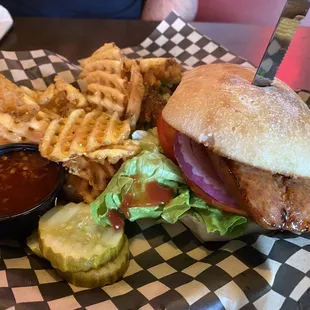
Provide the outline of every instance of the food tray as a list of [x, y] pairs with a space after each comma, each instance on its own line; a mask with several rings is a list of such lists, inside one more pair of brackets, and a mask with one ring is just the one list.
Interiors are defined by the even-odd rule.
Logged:
[[[94, 289], [78, 288], [61, 280], [47, 261], [39, 258], [29, 252], [23, 243], [15, 240], [0, 240], [0, 309], [50, 309], [54, 310], [87, 309], [121, 310], [132, 309], [168, 309], [172, 310], [199, 309], [309, 309], [310, 305], [310, 234], [297, 235], [290, 233], [271, 233], [266, 235], [252, 234], [227, 242], [213, 242], [201, 243], [181, 222], [174, 225], [158, 224], [152, 220], [145, 220], [134, 223], [126, 222], [126, 232], [130, 240], [130, 266], [123, 279], [116, 284]], [[172, 12], [156, 29], [153, 33], [138, 46], [125, 48], [124, 53], [130, 57], [176, 57], [185, 69], [202, 64], [217, 61], [234, 63], [251, 66], [248, 61], [236, 55], [200, 33]], [[17, 52], [0, 52], [0, 72], [15, 83], [42, 90], [53, 81], [55, 74], [78, 86], [76, 79], [80, 71], [78, 64], [47, 50]], [[308, 92], [299, 93], [304, 100], [310, 102]]]

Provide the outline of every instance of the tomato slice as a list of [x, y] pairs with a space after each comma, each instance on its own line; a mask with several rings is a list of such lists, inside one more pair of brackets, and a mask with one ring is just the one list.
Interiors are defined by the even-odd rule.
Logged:
[[176, 136], [177, 132], [174, 128], [164, 121], [162, 117], [162, 113], [160, 113], [157, 119], [157, 127], [159, 139], [159, 141], [163, 149], [164, 153], [167, 157], [175, 162], [176, 162], [174, 154], [174, 143]]

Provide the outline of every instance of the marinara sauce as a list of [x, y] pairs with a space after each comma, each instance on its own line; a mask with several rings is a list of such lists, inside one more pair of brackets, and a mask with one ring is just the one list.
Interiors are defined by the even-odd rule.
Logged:
[[6, 153], [0, 156], [0, 216], [3, 217], [19, 214], [32, 208], [44, 201], [57, 187], [61, 171], [59, 166], [55, 163], [49, 161], [41, 156], [38, 152], [32, 151], [15, 151]]

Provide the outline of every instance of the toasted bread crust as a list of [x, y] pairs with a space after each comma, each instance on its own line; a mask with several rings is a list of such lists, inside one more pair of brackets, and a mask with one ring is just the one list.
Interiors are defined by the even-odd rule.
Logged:
[[284, 83], [276, 78], [272, 86], [262, 88], [251, 84], [254, 74], [253, 70], [238, 65], [226, 64], [213, 64], [198, 67], [186, 73], [178, 87], [163, 110], [163, 117], [165, 121], [179, 131], [187, 135], [196, 141], [202, 143], [221, 156], [268, 171], [286, 176], [310, 178], [310, 110], [297, 94]]

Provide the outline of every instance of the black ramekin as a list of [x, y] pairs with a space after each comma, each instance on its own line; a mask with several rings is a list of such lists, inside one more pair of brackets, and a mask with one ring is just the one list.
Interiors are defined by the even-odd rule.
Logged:
[[[0, 215], [0, 239], [3, 238], [7, 239], [14, 238], [22, 239], [28, 236], [37, 226], [39, 219], [42, 215], [56, 204], [58, 196], [62, 188], [64, 182], [65, 176], [65, 172], [62, 166], [59, 163], [60, 170], [58, 184], [55, 184], [55, 188], [51, 194], [45, 198], [42, 202], [30, 209], [18, 214], [10, 216], [2, 217]], [[6, 153], [16, 152], [23, 151], [30, 151], [39, 153], [37, 145], [29, 144], [10, 144], [6, 145], [0, 146], [0, 157]], [[16, 194], [18, 194], [18, 189], [16, 189]]]

